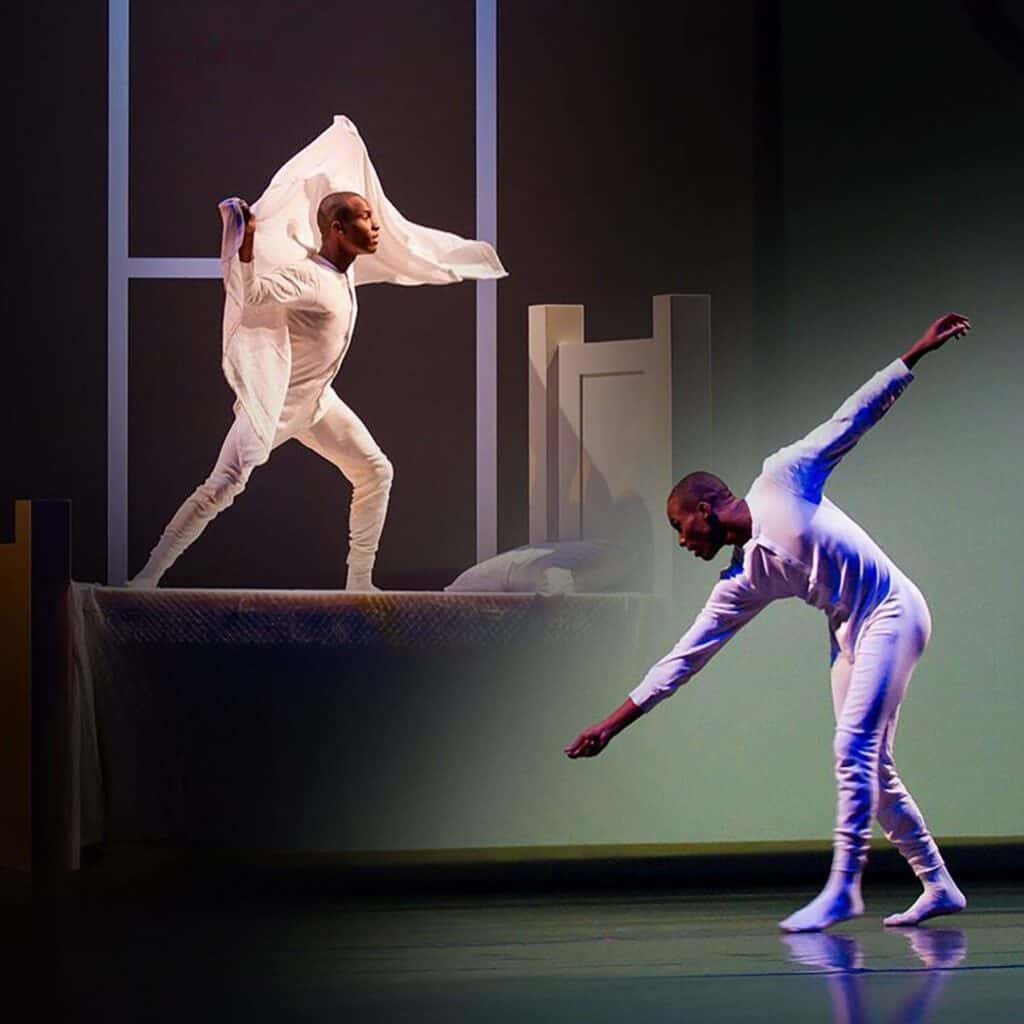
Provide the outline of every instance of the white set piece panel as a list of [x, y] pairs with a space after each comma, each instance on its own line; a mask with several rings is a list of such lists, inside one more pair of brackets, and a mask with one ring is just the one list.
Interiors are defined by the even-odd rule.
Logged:
[[666, 500], [682, 465], [711, 464], [710, 297], [706, 295], [661, 295], [653, 299], [653, 338], [584, 343], [584, 308], [579, 305], [542, 305], [529, 309], [529, 490], [530, 544], [556, 540], [599, 539], [621, 543], [637, 556], [654, 593], [672, 593], [672, 550], [665, 515]]
[[532, 545], [555, 539], [559, 537], [558, 487], [558, 422], [560, 413], [558, 399], [558, 364], [560, 345], [583, 345], [584, 309], [583, 305], [542, 305], [529, 307], [529, 382], [528, 386], [529, 420], [529, 540]]
[[711, 297], [707, 294], [682, 294], [658, 297], [654, 305], [654, 337], [670, 346], [672, 363], [672, 402], [673, 406], [672, 475], [675, 481], [696, 470], [714, 471], [712, 381]]
[[664, 530], [664, 507], [671, 476], [671, 374], [669, 346], [651, 338], [561, 346], [558, 363], [558, 539], [604, 539], [622, 545], [636, 554], [655, 593], [671, 593], [670, 561], [654, 557], [655, 537]]

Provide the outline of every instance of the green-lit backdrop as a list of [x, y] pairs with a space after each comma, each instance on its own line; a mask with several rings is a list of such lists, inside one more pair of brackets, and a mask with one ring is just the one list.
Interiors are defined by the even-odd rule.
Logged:
[[[745, 487], [763, 455], [809, 430], [870, 374], [898, 355], [938, 313], [956, 309], [973, 317], [974, 333], [921, 363], [914, 384], [882, 423], [836, 470], [828, 491], [920, 585], [932, 609], [935, 635], [910, 688], [897, 739], [897, 762], [937, 835], [1018, 835], [1024, 832], [1024, 804], [1018, 791], [1024, 745], [1020, 555], [1016, 520], [1022, 501], [1021, 345], [1024, 340], [1024, 74], [986, 45], [960, 4], [943, 4], [781, 5], [781, 207], [777, 237], [761, 240], [779, 262], [761, 270], [777, 294], [762, 301], [774, 318], [756, 326], [758, 379], [749, 398], [760, 427], [747, 443], [716, 422], [716, 464], [721, 474]], [[750, 840], [827, 836], [832, 803], [826, 632], [822, 615], [795, 603], [771, 606], [697, 680], [609, 750], [607, 763], [579, 769], [601, 773], [635, 839]], [[683, 605], [692, 613], [711, 580], [695, 566], [683, 588]]]
[[[1016, 520], [1024, 498], [1021, 384], [1024, 296], [1024, 73], [985, 42], [962, 3], [852, 5], [782, 4], [779, 73], [779, 190], [758, 242], [761, 322], [755, 323], [752, 381], [716, 378], [714, 468], [738, 489], [747, 486], [764, 456], [814, 427], [869, 375], [902, 353], [932, 319], [950, 309], [974, 320], [973, 334], [921, 363], [914, 384], [880, 425], [838, 468], [827, 492], [919, 583], [933, 611], [934, 638], [915, 676], [901, 718], [895, 753], [903, 775], [938, 836], [1024, 835], [1024, 805], [1019, 790], [1024, 744], [1020, 554]], [[834, 805], [826, 625], [821, 614], [794, 601], [767, 608], [693, 683], [617, 739], [598, 760], [571, 763], [559, 760], [556, 747], [619, 702], [632, 682], [595, 677], [585, 700], [553, 693], [511, 725], [529, 737], [519, 757], [508, 743], [508, 777], [517, 794], [502, 827], [478, 832], [478, 844], [714, 842], [828, 838]], [[705, 565], [685, 560], [678, 589], [680, 629], [687, 624], [716, 577]], [[715, 332], [715, 354], [746, 342]], [[666, 528], [663, 557], [683, 560]]]

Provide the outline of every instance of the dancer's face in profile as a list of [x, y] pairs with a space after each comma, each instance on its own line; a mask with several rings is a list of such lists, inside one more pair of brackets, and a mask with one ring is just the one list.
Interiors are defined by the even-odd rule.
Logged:
[[380, 229], [370, 206], [365, 199], [355, 195], [347, 200], [345, 217], [332, 222], [332, 229], [338, 233], [340, 244], [350, 255], [371, 254], [377, 250]]
[[670, 525], [677, 533], [680, 546], [692, 552], [695, 556], [705, 560], [711, 560], [718, 554], [725, 542], [725, 529], [708, 502], [699, 501], [694, 508], [687, 508], [674, 497], [670, 497], [667, 507], [667, 513]]

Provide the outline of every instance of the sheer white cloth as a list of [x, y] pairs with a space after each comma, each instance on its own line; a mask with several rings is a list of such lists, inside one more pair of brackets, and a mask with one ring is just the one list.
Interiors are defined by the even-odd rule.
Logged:
[[[255, 271], [258, 276], [300, 261], [320, 247], [316, 216], [320, 201], [333, 191], [356, 191], [368, 201], [381, 228], [378, 252], [358, 257], [354, 264], [355, 284], [386, 283], [408, 285], [453, 283], [468, 279], [491, 279], [505, 276], [505, 270], [491, 245], [411, 222], [387, 199], [357, 127], [345, 116], [336, 116], [330, 127], [284, 165], [251, 208], [257, 220]], [[263, 462], [269, 457], [290, 380], [291, 354], [285, 310], [277, 305], [246, 306], [238, 254], [244, 225], [239, 199], [225, 199], [220, 205], [223, 224], [221, 259], [225, 291], [222, 365], [228, 381], [263, 444]]]

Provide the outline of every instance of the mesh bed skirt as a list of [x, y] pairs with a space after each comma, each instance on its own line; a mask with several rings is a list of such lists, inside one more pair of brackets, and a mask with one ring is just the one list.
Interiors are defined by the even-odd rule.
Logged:
[[79, 710], [81, 843], [147, 841], [280, 850], [379, 851], [479, 847], [565, 841], [563, 822], [572, 791], [552, 792], [550, 764], [575, 730], [619, 700], [663, 647], [668, 619], [668, 599], [636, 594], [541, 596], [508, 594], [380, 593], [165, 590], [143, 591], [75, 584], [72, 589], [73, 658]]

